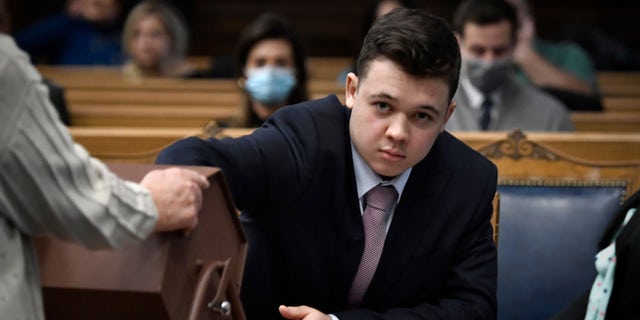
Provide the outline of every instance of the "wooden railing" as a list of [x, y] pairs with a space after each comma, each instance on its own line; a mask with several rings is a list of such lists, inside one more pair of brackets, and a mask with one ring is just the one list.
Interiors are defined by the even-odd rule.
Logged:
[[[145, 79], [135, 81], [124, 79], [120, 68], [92, 67], [68, 67], [38, 66], [44, 76], [53, 80], [64, 88], [73, 125], [88, 126], [104, 126], [189, 127], [200, 126], [210, 120], [225, 121], [237, 114], [245, 98], [237, 83], [231, 79], [189, 79]], [[572, 118], [578, 131], [625, 132], [640, 132], [640, 73], [599, 73], [599, 79], [605, 108], [605, 112], [572, 112]], [[312, 76], [309, 85], [311, 99], [319, 98], [334, 93], [344, 102], [344, 86], [338, 84], [334, 78]], [[349, 60], [342, 58], [315, 58], [313, 66], [316, 75], [341, 68]]]
[[[87, 149], [93, 155], [103, 160], [152, 163], [158, 152], [175, 141], [188, 136], [208, 137], [201, 127], [185, 128], [95, 127], [73, 127], [69, 129], [74, 138]], [[530, 140], [537, 141], [575, 157], [597, 161], [617, 161], [640, 160], [640, 133], [591, 133], [578, 132], [574, 133], [526, 133]], [[473, 148], [477, 149], [494, 141], [505, 138], [508, 133], [502, 132], [454, 132], [453, 134]], [[254, 129], [226, 128], [217, 137], [236, 137], [252, 133]]]

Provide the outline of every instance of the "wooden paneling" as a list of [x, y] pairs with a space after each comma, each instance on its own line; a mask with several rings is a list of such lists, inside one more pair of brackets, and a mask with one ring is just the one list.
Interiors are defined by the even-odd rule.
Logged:
[[[201, 127], [183, 128], [152, 128], [130, 127], [71, 127], [70, 131], [76, 141], [84, 146], [93, 155], [104, 160], [114, 161], [119, 160], [148, 163], [154, 160], [159, 151], [173, 142], [187, 136], [209, 136], [203, 132]], [[542, 143], [569, 156], [595, 161], [640, 161], [640, 133], [578, 133], [527, 133], [529, 139]], [[454, 135], [474, 149], [479, 149], [491, 143], [506, 137], [507, 133], [503, 132], [453, 132]], [[218, 136], [237, 137], [251, 133], [254, 129], [238, 128], [226, 128]]]

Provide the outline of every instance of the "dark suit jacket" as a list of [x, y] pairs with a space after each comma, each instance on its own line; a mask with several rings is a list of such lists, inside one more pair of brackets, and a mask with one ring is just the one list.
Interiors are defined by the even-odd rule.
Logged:
[[238, 208], [243, 211], [241, 218], [250, 241], [243, 283], [242, 296], [248, 319], [280, 319], [276, 306], [306, 304], [327, 313], [333, 313], [341, 319], [494, 319], [496, 312], [496, 255], [490, 222], [492, 210], [491, 202], [496, 190], [497, 170], [493, 164], [445, 131], [440, 135], [426, 158], [414, 166], [396, 209], [377, 270], [359, 309], [346, 310], [347, 294], [357, 270], [364, 247], [363, 227], [356, 189], [348, 127], [350, 112], [335, 96], [282, 108], [251, 135], [242, 138], [204, 141], [195, 137], [182, 140], [163, 151], [158, 158], [157, 163], [218, 166], [222, 168]]
[[[616, 254], [617, 262], [614, 279], [614, 283], [605, 318], [609, 320], [618, 319], [640, 319], [640, 211], [640, 189], [624, 203], [608, 227], [599, 245], [599, 251], [605, 248], [610, 244], [615, 233], [623, 221], [628, 211], [632, 208], [637, 208], [637, 212], [621, 231], [616, 240]], [[558, 320], [579, 319], [584, 319], [588, 302], [589, 290], [567, 308], [553, 318]]]

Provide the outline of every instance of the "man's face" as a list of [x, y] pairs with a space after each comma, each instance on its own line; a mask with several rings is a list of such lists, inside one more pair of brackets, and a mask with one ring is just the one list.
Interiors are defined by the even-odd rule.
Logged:
[[117, 19], [120, 13], [120, 8], [119, 1], [115, 0], [78, 0], [79, 9], [83, 17], [88, 20], [94, 22], [108, 22]]
[[421, 161], [428, 153], [455, 107], [453, 103], [449, 105], [449, 86], [443, 78], [416, 78], [407, 74], [393, 62], [387, 59], [371, 61], [367, 73], [358, 77], [352, 73], [347, 76], [346, 91], [346, 104], [352, 111], [349, 128], [352, 141], [355, 147], [370, 167], [379, 175], [389, 177], [396, 176]]
[[474, 23], [468, 23], [464, 26], [463, 35], [457, 35], [459, 41], [461, 52], [463, 58], [472, 58], [484, 60], [486, 62], [490, 62], [507, 58], [511, 58], [513, 53], [512, 30], [511, 24], [506, 20], [504, 20], [493, 24], [481, 25]]

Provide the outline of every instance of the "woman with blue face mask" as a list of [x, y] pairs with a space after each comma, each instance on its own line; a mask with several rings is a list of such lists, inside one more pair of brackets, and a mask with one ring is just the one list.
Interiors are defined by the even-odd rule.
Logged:
[[230, 125], [244, 127], [258, 127], [275, 111], [285, 105], [294, 104], [308, 99], [307, 86], [307, 73], [305, 65], [305, 59], [300, 41], [295, 33], [292, 25], [282, 16], [271, 13], [265, 13], [259, 17], [243, 31], [238, 42], [236, 56], [237, 76], [238, 84], [245, 93], [246, 101], [241, 114]]

